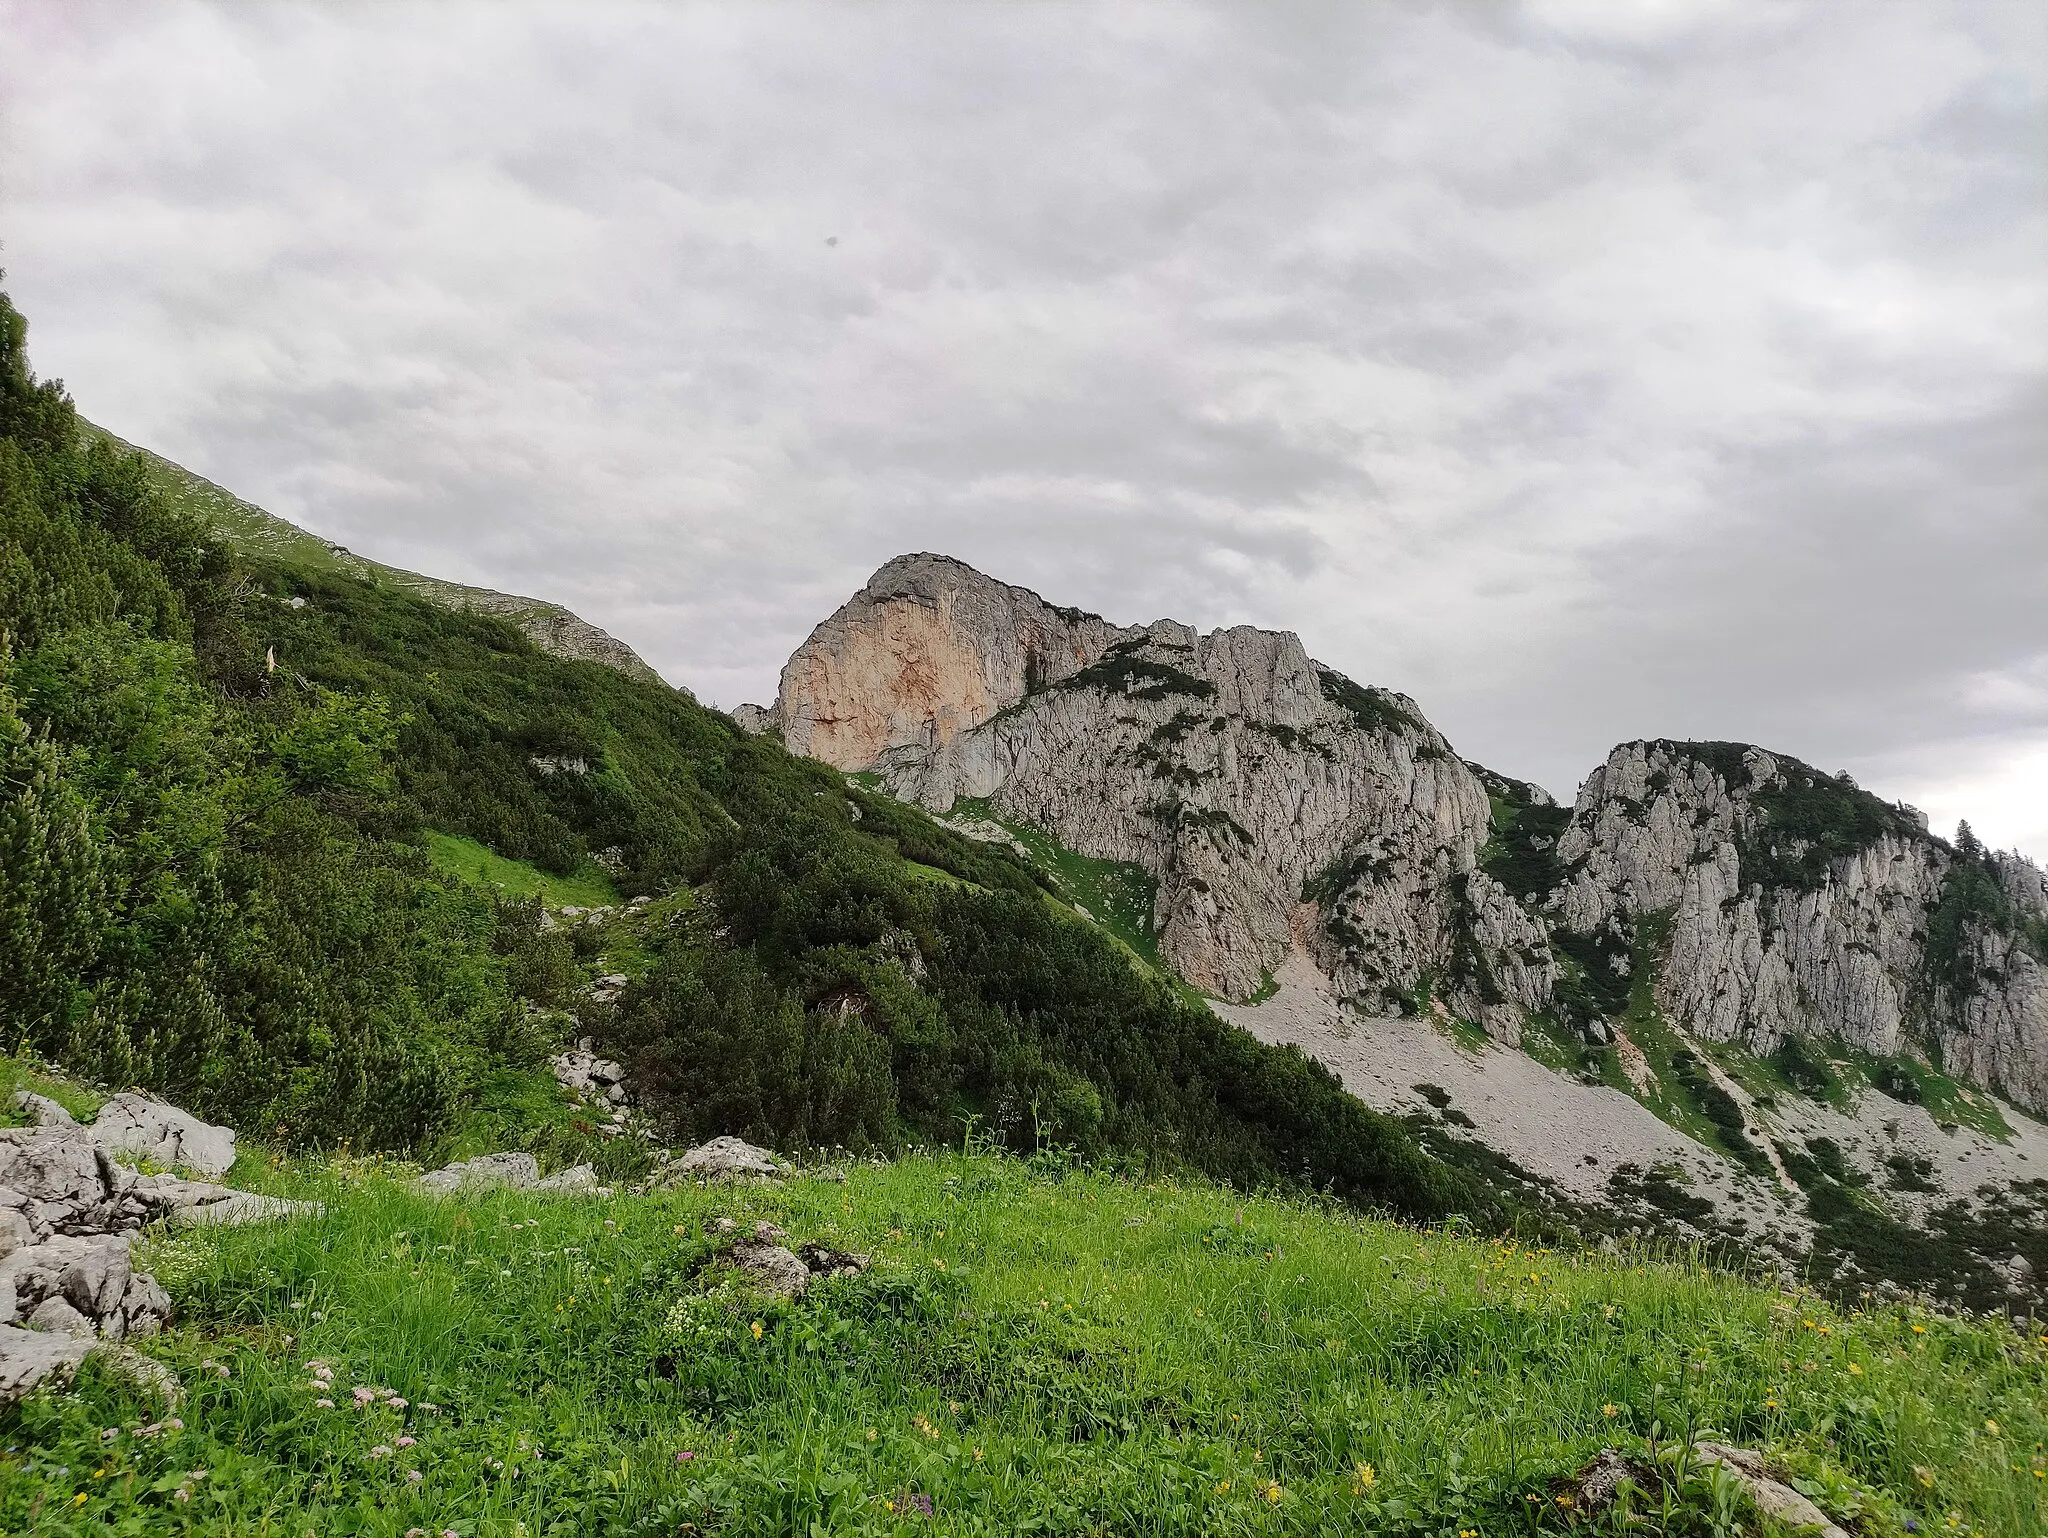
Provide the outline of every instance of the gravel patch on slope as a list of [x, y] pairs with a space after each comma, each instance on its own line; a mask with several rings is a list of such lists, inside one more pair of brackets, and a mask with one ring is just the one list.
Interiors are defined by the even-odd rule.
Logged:
[[1470, 1051], [1422, 1018], [1363, 1018], [1332, 998], [1327, 982], [1309, 959], [1297, 952], [1277, 970], [1275, 995], [1259, 1005], [1212, 1004], [1218, 1013], [1269, 1044], [1294, 1044], [1336, 1073], [1346, 1089], [1377, 1110], [1399, 1115], [1432, 1108], [1417, 1084], [1433, 1085], [1448, 1094], [1450, 1108], [1472, 1119], [1472, 1129], [1449, 1126], [1450, 1133], [1482, 1142], [1577, 1201], [1606, 1201], [1611, 1174], [1621, 1165], [1682, 1167], [1692, 1194], [1713, 1203], [1723, 1221], [1741, 1216], [1751, 1228], [1776, 1227], [1803, 1240], [1809, 1226], [1774, 1185], [1746, 1173], [1661, 1120], [1626, 1093], [1562, 1077], [1518, 1049], [1496, 1044]]

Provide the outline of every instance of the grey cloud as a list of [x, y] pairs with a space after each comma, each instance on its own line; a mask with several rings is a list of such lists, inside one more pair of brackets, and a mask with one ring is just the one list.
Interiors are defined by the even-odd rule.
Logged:
[[1985, 831], [2048, 854], [2048, 815], [2024, 788], [2048, 735], [2041, 705], [2048, 492], [2043, 466], [2048, 14], [2029, 6], [1626, 0], [1096, 8], [768, 5], [107, 6], [0, 0], [0, 235], [40, 368], [68, 378], [89, 415], [379, 559], [566, 601], [710, 698], [764, 698], [789, 647], [888, 556], [933, 547], [1116, 618], [1288, 626], [1334, 666], [1414, 692], [1466, 752], [1566, 791], [1615, 739], [1643, 734], [1756, 737], [1899, 794], [1988, 797]]

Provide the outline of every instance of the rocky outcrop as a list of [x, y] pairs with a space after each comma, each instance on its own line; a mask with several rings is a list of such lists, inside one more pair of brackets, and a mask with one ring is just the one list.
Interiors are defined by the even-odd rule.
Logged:
[[994, 581], [949, 557], [916, 553], [884, 565], [852, 600], [816, 628], [785, 664], [772, 719], [793, 751], [845, 769], [867, 769], [890, 747], [941, 748], [1035, 690], [1079, 671], [1128, 633], [1092, 614], [1054, 607], [1027, 590]]
[[90, 1136], [101, 1146], [142, 1156], [160, 1164], [186, 1167], [212, 1177], [225, 1174], [234, 1163], [236, 1135], [231, 1129], [206, 1123], [173, 1106], [143, 1094], [130, 1092], [114, 1096], [101, 1106], [91, 1126]]
[[[318, 1211], [317, 1207], [244, 1193], [167, 1174], [143, 1175], [114, 1159], [113, 1152], [140, 1139], [156, 1151], [167, 1128], [180, 1149], [232, 1163], [232, 1134], [156, 1102], [133, 1096], [109, 1101], [94, 1124], [81, 1127], [38, 1096], [26, 1108], [42, 1112], [47, 1125], [24, 1129], [0, 1129], [0, 1328], [24, 1324], [34, 1331], [89, 1340], [118, 1340], [155, 1334], [170, 1311], [170, 1299], [152, 1277], [134, 1268], [131, 1240], [148, 1223], [241, 1223]], [[76, 1365], [82, 1353], [58, 1353], [0, 1330], [0, 1403], [15, 1389]], [[133, 1101], [125, 1115], [116, 1102]]]
[[1935, 1053], [1947, 1069], [2035, 1109], [2048, 1109], [2048, 978], [2026, 929], [2028, 914], [2048, 914], [2041, 872], [2014, 855], [1979, 860], [1983, 880], [1974, 886], [1955, 849], [1928, 834], [1915, 815], [1789, 758], [1744, 745], [1649, 742], [1622, 744], [1586, 782], [1556, 849], [1562, 882], [1546, 906], [1564, 929], [1591, 937], [1650, 925], [1662, 935], [1656, 997], [1668, 1016], [1691, 1034], [1768, 1054], [1789, 1036], [1830, 1037], [1879, 1056]]
[[738, 1137], [729, 1135], [714, 1138], [662, 1163], [649, 1183], [656, 1188], [695, 1181], [737, 1180], [742, 1181], [781, 1179], [789, 1173], [790, 1165], [768, 1150], [753, 1145]]
[[441, 1167], [420, 1177], [419, 1184], [426, 1190], [443, 1194], [499, 1190], [609, 1194], [608, 1188], [601, 1185], [592, 1165], [582, 1164], [543, 1178], [532, 1154], [514, 1151], [483, 1155]]
[[1369, 1014], [1443, 1007], [1512, 1042], [1531, 1013], [1548, 1009], [1604, 1044], [1647, 965], [1664, 1014], [1687, 1032], [1769, 1053], [1790, 1036], [1834, 1037], [1879, 1056], [1916, 1051], [2026, 1107], [2048, 1108], [2048, 877], [2022, 859], [1954, 848], [1929, 834], [1925, 816], [1785, 757], [1741, 744], [1641, 742], [1619, 746], [1566, 811], [1539, 789], [1463, 762], [1407, 697], [1359, 685], [1314, 661], [1294, 635], [1239, 627], [1203, 635], [1172, 621], [1126, 627], [1045, 601], [941, 556], [893, 560], [791, 656], [774, 709], [747, 713], [750, 729], [778, 728], [789, 747], [844, 769], [875, 771], [889, 789], [986, 838], [1029, 823], [1083, 857], [1138, 866], [1155, 885], [1150, 924], [1163, 960], [1189, 981], [1226, 1000], [1251, 996], [1294, 947], [1313, 958], [1343, 1000]]
[[[1487, 789], [1406, 697], [1362, 687], [1312, 660], [1294, 635], [1239, 626], [1203, 635], [1171, 620], [1125, 629], [988, 578], [959, 562], [922, 554], [892, 561], [799, 649], [785, 669], [775, 717], [790, 747], [846, 769], [875, 769], [894, 793], [946, 814], [962, 800], [985, 801], [997, 815], [1034, 824], [1085, 857], [1139, 865], [1157, 885], [1151, 920], [1163, 958], [1185, 978], [1220, 997], [1247, 997], [1287, 954], [1298, 927], [1342, 988], [1379, 1008], [1434, 978], [1460, 1009], [1512, 1040], [1524, 1011], [1546, 1003], [1553, 969], [1541, 928], [1476, 867], [1492, 821]], [[1305, 894], [1318, 905], [1319, 919], [1302, 921]]]

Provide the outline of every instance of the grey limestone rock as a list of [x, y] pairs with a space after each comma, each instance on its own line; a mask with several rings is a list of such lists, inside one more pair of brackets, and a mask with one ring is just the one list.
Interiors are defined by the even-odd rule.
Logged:
[[92, 1342], [63, 1333], [52, 1334], [11, 1325], [0, 1325], [0, 1405], [13, 1404], [47, 1381], [56, 1386], [68, 1382], [91, 1349]]
[[103, 1104], [90, 1127], [93, 1140], [102, 1146], [147, 1157], [163, 1164], [187, 1167], [209, 1176], [224, 1175], [234, 1162], [236, 1134], [230, 1129], [208, 1124], [175, 1107], [137, 1092], [118, 1094]]
[[1726, 1468], [1746, 1485], [1761, 1514], [1792, 1529], [1818, 1529], [1823, 1538], [1849, 1538], [1849, 1534], [1807, 1497], [1769, 1474], [1763, 1454], [1713, 1441], [1697, 1442], [1693, 1452], [1701, 1463]]
[[593, 1166], [583, 1163], [537, 1181], [531, 1189], [542, 1191], [573, 1192], [597, 1192], [602, 1188]]
[[721, 1136], [691, 1149], [665, 1164], [657, 1174], [656, 1184], [665, 1184], [688, 1179], [779, 1179], [788, 1173], [789, 1165], [772, 1153], [735, 1136]]
[[12, 1107], [28, 1115], [33, 1125], [40, 1127], [76, 1126], [75, 1118], [62, 1106], [47, 1097], [22, 1089], [15, 1092], [11, 1100]]
[[244, 1192], [227, 1192], [220, 1199], [180, 1204], [169, 1213], [168, 1220], [172, 1227], [238, 1226], [301, 1217], [318, 1217], [324, 1210], [322, 1204]]
[[583, 1099], [602, 1102], [614, 1108], [630, 1104], [631, 1097], [625, 1082], [625, 1071], [617, 1062], [599, 1057], [584, 1045], [554, 1056], [550, 1061], [557, 1082]]
[[174, 1372], [129, 1348], [68, 1334], [46, 1333], [13, 1325], [0, 1325], [0, 1406], [16, 1403], [39, 1386], [63, 1387], [89, 1356], [115, 1374], [173, 1407], [182, 1399], [182, 1387]]
[[[1817, 878], [1787, 883], [1781, 873], [1806, 847], [1769, 827], [1773, 797], [1862, 794], [1761, 749], [1637, 741], [1619, 746], [1586, 782], [1556, 850], [1567, 877], [1549, 905], [1558, 923], [1581, 934], [1668, 914], [1668, 936], [1658, 982], [1659, 1003], [1676, 1024], [1707, 1041], [1735, 1041], [1766, 1055], [1789, 1036], [1835, 1037], [1878, 1057], [1918, 1051], [1935, 1042], [1948, 1069], [2036, 1110], [2048, 1109], [2048, 972], [2017, 935], [1979, 929], [1965, 938], [1977, 987], [1963, 1000], [1947, 998], [1931, 985], [1927, 962], [1928, 928], [1956, 856], [1902, 812], [1888, 819], [1873, 798], [1865, 809], [1872, 832], [1858, 849], [1826, 858]], [[2037, 868], [2013, 855], [1995, 861], [2001, 885], [2020, 912], [2048, 912], [2048, 885]], [[1774, 841], [1779, 857], [1759, 861], [1757, 850]]]
[[[791, 749], [849, 769], [875, 769], [894, 793], [946, 815], [964, 798], [987, 801], [997, 815], [1036, 825], [1088, 858], [1137, 864], [1158, 884], [1151, 918], [1163, 958], [1192, 983], [1224, 997], [1247, 997], [1297, 944], [1311, 950], [1345, 990], [1372, 1002], [1411, 991], [1425, 975], [1451, 976], [1452, 1005], [1513, 1040], [1524, 1012], [1547, 1004], [1555, 974], [1542, 928], [1475, 868], [1492, 823], [1487, 788], [1404, 696], [1362, 688], [1310, 659], [1295, 635], [1237, 626], [1205, 635], [1170, 620], [1132, 628], [1053, 605], [947, 558], [919, 554], [892, 561], [800, 647], [784, 670], [775, 716]], [[1319, 886], [1318, 907], [1304, 911], [1304, 888]], [[1488, 964], [1461, 969], [1458, 959], [1475, 953]]]
[[532, 1155], [522, 1152], [500, 1152], [450, 1164], [421, 1177], [420, 1184], [430, 1190], [442, 1192], [495, 1187], [525, 1189], [539, 1185], [540, 1179], [538, 1163]]
[[44, 1298], [30, 1313], [25, 1321], [28, 1328], [39, 1332], [69, 1336], [88, 1340], [95, 1339], [98, 1333], [93, 1321], [80, 1312], [62, 1294], [53, 1294]]
[[727, 1260], [763, 1292], [773, 1296], [796, 1297], [805, 1291], [811, 1279], [811, 1273], [805, 1262], [789, 1249], [771, 1241], [749, 1239], [735, 1244], [726, 1253]]

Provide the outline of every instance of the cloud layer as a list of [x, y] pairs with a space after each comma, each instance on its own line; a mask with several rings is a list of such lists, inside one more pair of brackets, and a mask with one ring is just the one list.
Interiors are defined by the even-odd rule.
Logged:
[[0, 2], [0, 250], [42, 370], [65, 377], [88, 415], [347, 545], [397, 564], [565, 601], [709, 699], [765, 698], [789, 649], [889, 555], [932, 548], [1113, 617], [1293, 627], [1326, 662], [1412, 693], [1467, 754], [1567, 793], [1615, 740], [1650, 735], [1761, 740], [2048, 858], [2048, 65], [2048, 13], [2036, 6], [1609, 0], [1374, 6], [107, 6]]

